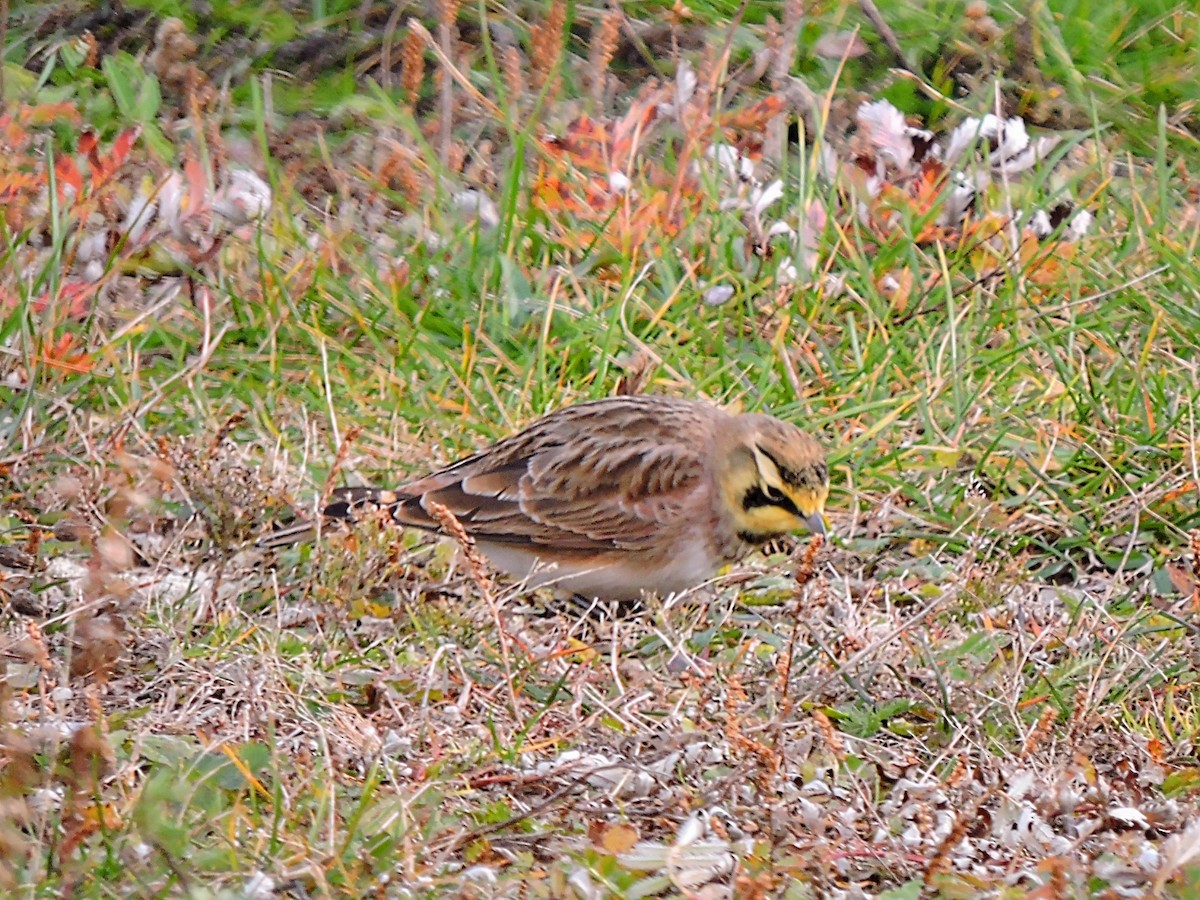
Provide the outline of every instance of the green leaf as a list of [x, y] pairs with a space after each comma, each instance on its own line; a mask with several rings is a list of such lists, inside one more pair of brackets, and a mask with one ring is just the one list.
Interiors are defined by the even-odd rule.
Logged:
[[133, 813], [133, 818], [139, 829], [149, 842], [157, 845], [170, 855], [176, 857], [182, 856], [188, 848], [189, 840], [187, 828], [174, 813], [185, 798], [187, 789], [175, 771], [161, 771], [150, 777], [141, 793]]
[[132, 120], [136, 120], [134, 114], [137, 104], [137, 75], [140, 68], [132, 57], [125, 53], [117, 53], [104, 58], [101, 65], [109, 87], [121, 114]]
[[897, 888], [881, 892], [878, 896], [881, 900], [919, 900], [922, 894], [923, 884], [920, 879], [914, 879]]
[[129, 120], [146, 125], [152, 124], [157, 117], [161, 104], [161, 93], [156, 77], [145, 71], [133, 57], [126, 53], [117, 53], [104, 58], [102, 68], [110, 90], [123, 117]]

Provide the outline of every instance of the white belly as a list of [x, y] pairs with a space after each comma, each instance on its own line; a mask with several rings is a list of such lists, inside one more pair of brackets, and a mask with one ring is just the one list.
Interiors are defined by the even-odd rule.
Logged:
[[637, 599], [645, 592], [664, 596], [696, 586], [714, 575], [721, 563], [708, 547], [696, 542], [687, 542], [679, 545], [678, 550], [666, 564], [648, 565], [633, 552], [609, 562], [600, 561], [587, 565], [568, 563], [548, 563], [531, 556], [527, 551], [503, 544], [490, 544], [481, 542], [479, 548], [496, 567], [531, 587], [549, 587], [570, 592], [590, 599], [613, 600]]

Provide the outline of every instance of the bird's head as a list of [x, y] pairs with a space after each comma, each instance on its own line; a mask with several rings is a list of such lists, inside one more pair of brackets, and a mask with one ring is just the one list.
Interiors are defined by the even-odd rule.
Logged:
[[787, 533], [805, 529], [819, 536], [827, 533], [823, 509], [829, 492], [829, 477], [823, 449], [816, 440], [795, 426], [766, 415], [744, 415], [738, 417], [737, 435], [725, 454], [723, 470], [719, 474], [723, 495], [740, 537], [750, 543], [762, 543]]

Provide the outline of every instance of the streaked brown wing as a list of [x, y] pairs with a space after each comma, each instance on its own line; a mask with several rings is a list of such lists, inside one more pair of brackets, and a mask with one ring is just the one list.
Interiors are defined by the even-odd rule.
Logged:
[[678, 421], [679, 408], [614, 399], [569, 408], [484, 452], [398, 489], [392, 515], [402, 524], [428, 529], [439, 528], [422, 504], [430, 499], [448, 507], [476, 539], [582, 551], [643, 548], [665, 524], [694, 510], [695, 491], [702, 487], [705, 470], [699, 449], [706, 445], [705, 421]]

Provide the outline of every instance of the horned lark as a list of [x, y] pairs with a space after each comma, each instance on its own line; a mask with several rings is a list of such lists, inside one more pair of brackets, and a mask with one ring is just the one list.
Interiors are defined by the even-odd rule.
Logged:
[[[435, 531], [440, 527], [426, 507], [432, 500], [450, 509], [494, 566], [534, 586], [548, 585], [607, 602], [638, 598], [643, 591], [664, 595], [697, 585], [762, 543], [801, 528], [824, 535], [823, 510], [830, 486], [821, 445], [795, 426], [764, 414], [733, 414], [701, 401], [645, 395], [596, 400], [558, 410], [494, 446], [394, 490], [347, 488], [336, 491], [324, 517], [354, 521], [370, 509], [384, 509], [397, 524]], [[265, 535], [258, 545], [270, 548], [309, 538], [315, 530], [312, 522]]]

